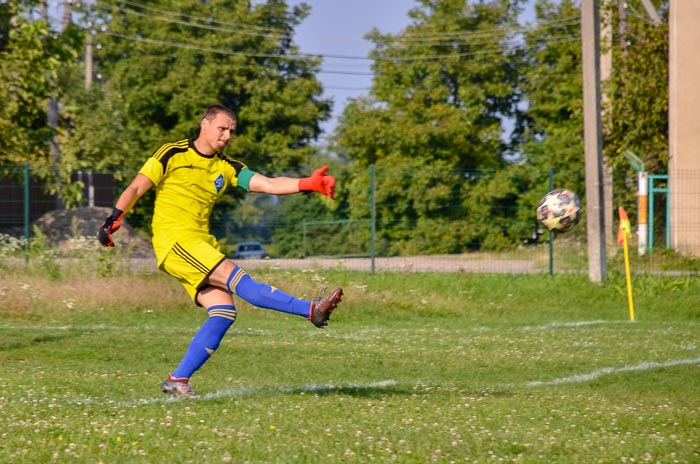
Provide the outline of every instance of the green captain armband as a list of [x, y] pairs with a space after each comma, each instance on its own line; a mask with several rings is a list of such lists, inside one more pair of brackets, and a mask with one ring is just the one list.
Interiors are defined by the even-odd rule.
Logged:
[[237, 183], [238, 187], [243, 189], [249, 192], [249, 185], [251, 178], [257, 173], [247, 168], [245, 168], [239, 172], [237, 178]]

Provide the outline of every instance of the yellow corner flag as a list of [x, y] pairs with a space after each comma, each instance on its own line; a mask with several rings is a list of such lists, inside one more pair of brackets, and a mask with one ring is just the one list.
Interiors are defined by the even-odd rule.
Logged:
[[628, 217], [623, 207], [619, 207], [619, 212], [620, 222], [618, 232], [618, 236], [617, 241], [619, 245], [623, 245], [626, 237], [627, 239], [631, 234], [631, 225]]
[[631, 225], [628, 217], [623, 207], [619, 207], [619, 211], [620, 223], [618, 231], [618, 244], [624, 247], [625, 268], [627, 285], [628, 301], [630, 317], [631, 322], [635, 320], [631, 280], [629, 260], [628, 243], [628, 238], [631, 233]]

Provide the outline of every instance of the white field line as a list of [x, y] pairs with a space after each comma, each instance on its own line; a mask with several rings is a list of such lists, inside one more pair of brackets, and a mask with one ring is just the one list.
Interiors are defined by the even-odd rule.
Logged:
[[[44, 330], [49, 330], [64, 331], [68, 330], [115, 331], [157, 331], [165, 330], [161, 327], [158, 327], [146, 325], [140, 326], [114, 326], [102, 324], [88, 324], [66, 325], [8, 325], [0, 324], [0, 330], [25, 330], [29, 331]], [[183, 330], [180, 328], [168, 328], [171, 330]]]
[[[360, 389], [376, 389], [387, 388], [399, 384], [394, 380], [385, 380], [366, 384], [354, 383], [337, 385], [333, 384], [321, 385], [310, 384], [296, 387], [290, 386], [228, 389], [197, 395], [193, 399], [180, 396], [161, 396], [127, 401], [97, 400], [87, 397], [75, 398], [70, 403], [80, 405], [90, 405], [128, 407], [132, 408], [157, 404], [164, 404], [182, 401], [203, 401], [244, 396], [267, 392], [323, 394], [338, 391]], [[620, 373], [646, 371], [684, 365], [693, 365], [700, 364], [700, 357], [660, 362], [647, 362], [615, 368], [603, 368], [588, 373], [544, 381], [532, 381], [517, 385], [511, 384], [503, 385], [510, 388], [550, 386], [591, 381], [606, 375], [612, 375]]]
[[300, 393], [321, 394], [347, 390], [364, 389], [379, 389], [391, 387], [397, 385], [397, 382], [393, 380], [384, 380], [365, 384], [355, 383], [335, 385], [336, 384], [318, 385], [288, 386], [249, 388], [227, 389], [209, 393], [202, 394], [198, 394], [191, 398], [180, 396], [163, 395], [159, 397], [146, 398], [120, 402], [112, 401], [96, 401], [90, 398], [83, 398], [72, 401], [73, 404], [97, 405], [112, 405], [120, 407], [128, 407], [132, 408], [156, 404], [163, 404], [181, 401], [203, 401], [244, 396], [263, 392]]
[[545, 381], [533, 381], [525, 383], [525, 387], [532, 387], [556, 385], [585, 382], [597, 379], [603, 376], [629, 372], [645, 371], [682, 365], [700, 364], [700, 357], [695, 358], [683, 359], [663, 362], [645, 362], [633, 365], [624, 366], [617, 368], [604, 368], [596, 370], [586, 374], [579, 374], [572, 376]]
[[[334, 385], [336, 384], [318, 385], [313, 384], [295, 387], [289, 386], [250, 388], [228, 389], [197, 395], [193, 399], [180, 396], [164, 396], [117, 402], [118, 401], [96, 401], [90, 398], [81, 398], [70, 401], [74, 404], [95, 405], [109, 405], [132, 408], [157, 404], [164, 404], [182, 401], [203, 401], [237, 397], [266, 392], [297, 393], [309, 393], [313, 394], [356, 389], [365, 389], [369, 388], [376, 389], [387, 388], [398, 384], [394, 379], [363, 384], [357, 383]], [[646, 371], [684, 365], [691, 365], [700, 364], [700, 357], [674, 360], [663, 362], [647, 362], [615, 368], [603, 368], [584, 374], [579, 374], [572, 376], [544, 381], [532, 381], [517, 385], [510, 384], [506, 387], [534, 387], [558, 385], [587, 382], [608, 375], [612, 375], [620, 373]]]
[[561, 328], [575, 328], [596, 325], [616, 324], [623, 323], [629, 323], [629, 321], [617, 321], [595, 320], [589, 321], [560, 322], [552, 322], [535, 326], [524, 326], [519, 330], [528, 331], [533, 331], [554, 329]]
[[[182, 327], [170, 326], [166, 327], [147, 325], [119, 326], [102, 324], [53, 325], [38, 325], [34, 326], [28, 325], [10, 325], [0, 324], [0, 331], [5, 330], [18, 330], [35, 332], [39, 330], [54, 331], [85, 330], [89, 331], [122, 332], [151, 332], [153, 331], [161, 333], [190, 333], [194, 334], [199, 327], [195, 324], [190, 327]], [[259, 334], [269, 334], [270, 330], [247, 328], [242, 328], [239, 332]]]
[[[147, 325], [133, 326], [118, 326], [102, 324], [51, 325], [12, 325], [0, 324], [0, 330], [25, 330], [29, 331], [46, 330], [66, 331], [64, 330], [119, 331], [188, 331], [193, 329], [182, 327], [159, 327]], [[515, 327], [510, 330], [537, 331], [564, 328], [573, 328], [597, 325], [616, 324], [625, 324], [633, 322], [622, 320], [592, 320], [588, 321], [560, 322], [552, 322], [534, 326]], [[464, 332], [464, 329], [454, 330], [437, 330], [433, 328], [417, 329], [399, 329], [367, 328], [358, 330], [353, 332], [355, 334], [378, 334], [402, 332], [415, 332], [419, 333], [430, 332]], [[494, 328], [486, 326], [475, 326], [470, 330], [480, 332], [495, 330]], [[345, 337], [351, 337], [354, 335], [350, 334]], [[248, 331], [253, 330], [248, 327]]]

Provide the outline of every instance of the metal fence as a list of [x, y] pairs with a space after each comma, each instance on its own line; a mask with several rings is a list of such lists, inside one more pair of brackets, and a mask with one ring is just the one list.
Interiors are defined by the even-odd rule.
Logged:
[[[360, 218], [339, 218], [320, 220], [314, 215], [298, 220], [288, 221], [278, 216], [261, 220], [255, 214], [256, 220], [232, 228], [230, 223], [233, 213], [219, 215], [211, 225], [224, 245], [224, 250], [231, 249], [237, 241], [258, 240], [263, 242], [269, 255], [267, 259], [246, 261], [245, 267], [293, 268], [298, 269], [328, 268], [367, 271], [526, 273], [541, 273], [588, 272], [585, 218], [572, 232], [552, 236], [537, 228], [532, 207], [532, 227], [511, 246], [497, 251], [487, 251], [482, 248], [444, 243], [444, 251], [422, 253], [422, 249], [435, 249], [435, 242], [460, 239], [460, 234], [452, 234], [448, 240], [443, 237], [445, 228], [466, 229], [472, 224], [463, 203], [441, 205], [450, 211], [451, 220], [432, 223], [420, 218], [408, 218], [393, 223], [392, 239], [387, 239], [377, 215], [377, 209], [392, 207], [377, 202], [376, 189], [367, 184], [367, 214]], [[33, 180], [29, 166], [0, 166], [0, 236], [22, 238], [29, 247], [35, 225], [42, 216], [60, 209], [60, 204], [39, 181]], [[651, 214], [651, 248], [642, 254], [636, 249], [636, 236], [631, 237], [630, 250], [633, 272], [656, 272], [697, 275], [700, 271], [699, 251], [679, 254], [670, 249], [670, 236], [673, 232], [673, 217], [682, 214], [674, 210], [669, 194], [670, 180], [654, 178], [650, 201], [659, 214]], [[111, 177], [77, 172], [73, 181], [82, 183], [84, 195], [80, 200], [81, 209], [94, 206], [112, 207], [117, 193]], [[686, 173], [680, 178], [685, 186], [678, 194], [689, 215], [683, 224], [685, 231], [700, 236], [700, 216], [697, 211], [700, 200], [692, 185], [700, 185], [700, 173]], [[259, 207], [261, 202], [269, 202], [263, 209], [277, 211], [285, 209], [296, 196], [261, 198], [268, 196], [248, 195], [242, 208]], [[612, 236], [606, 245], [608, 260], [607, 267], [610, 272], [624, 272], [622, 251]], [[127, 232], [119, 232], [118, 240], [143, 240], [143, 247], [128, 246], [129, 251], [150, 247], [146, 235]], [[89, 238], [96, 236], [95, 225], [105, 218], [99, 216], [84, 230], [65, 231], [61, 236], [81, 233]], [[147, 219], [128, 215], [125, 228], [148, 229]], [[299, 251], [291, 253], [280, 245], [284, 236], [286, 243], [295, 239]], [[153, 257], [146, 253], [133, 257], [147, 260]], [[462, 207], [464, 218], [453, 212]], [[510, 212], [504, 210], [501, 215], [507, 218]]]

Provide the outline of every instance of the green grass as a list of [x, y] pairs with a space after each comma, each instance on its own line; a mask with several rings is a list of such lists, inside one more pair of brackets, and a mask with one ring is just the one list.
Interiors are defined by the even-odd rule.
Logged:
[[254, 277], [301, 296], [312, 297], [321, 283], [344, 285], [347, 296], [326, 330], [318, 330], [303, 319], [239, 304], [239, 317], [214, 357], [192, 378], [197, 399], [167, 398], [158, 391], [159, 383], [175, 367], [205, 314], [193, 307], [175, 281], [161, 274], [139, 273], [126, 277], [88, 278], [66, 270], [48, 279], [26, 274], [0, 276], [0, 388], [0, 454], [2, 462], [206, 463], [525, 462], [569, 463], [618, 462], [700, 462], [700, 278], [643, 276], [634, 279], [637, 322], [629, 322], [624, 276], [613, 275], [602, 285], [593, 285], [583, 275], [514, 275], [323, 272], [262, 271], [251, 272]]

